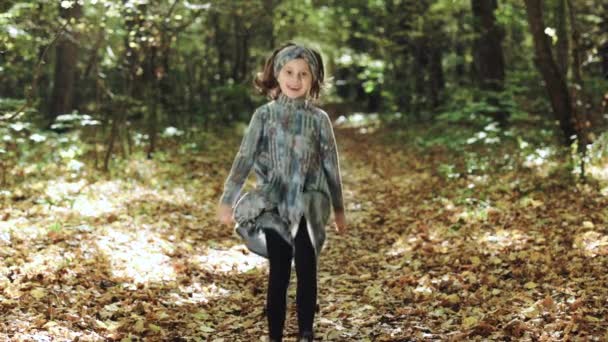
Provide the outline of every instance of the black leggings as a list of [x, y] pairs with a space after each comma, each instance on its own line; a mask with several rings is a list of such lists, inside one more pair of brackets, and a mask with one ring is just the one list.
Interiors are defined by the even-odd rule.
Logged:
[[[270, 265], [269, 280], [266, 309], [269, 327], [269, 334], [271, 338], [280, 341], [282, 337], [286, 313], [286, 304], [287, 290], [290, 280], [292, 257], [292, 250], [288, 243], [281, 238], [277, 233], [271, 230], [266, 230], [266, 239]], [[297, 293], [296, 297], [299, 333], [312, 332], [317, 296], [316, 261], [315, 253], [307, 230], [305, 218], [302, 216], [295, 239], [295, 264], [297, 279]]]

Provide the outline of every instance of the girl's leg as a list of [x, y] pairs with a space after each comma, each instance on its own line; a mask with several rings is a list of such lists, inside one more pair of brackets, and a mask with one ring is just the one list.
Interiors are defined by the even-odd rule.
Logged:
[[295, 240], [295, 260], [297, 279], [297, 293], [296, 297], [297, 305], [298, 322], [300, 334], [311, 334], [313, 330], [313, 324], [317, 299], [317, 288], [316, 257], [308, 232], [306, 225], [306, 220], [302, 217]]
[[270, 338], [277, 341], [281, 341], [282, 337], [286, 313], [286, 303], [287, 289], [289, 284], [291, 268], [292, 254], [291, 247], [275, 232], [271, 230], [265, 230], [270, 267], [266, 308], [268, 321]]

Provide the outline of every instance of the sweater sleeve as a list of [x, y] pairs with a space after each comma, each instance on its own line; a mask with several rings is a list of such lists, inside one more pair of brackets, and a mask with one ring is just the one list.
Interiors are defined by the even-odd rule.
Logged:
[[337, 147], [332, 125], [330, 119], [326, 113], [323, 113], [321, 121], [320, 137], [321, 149], [321, 160], [323, 171], [327, 180], [334, 211], [339, 212], [344, 210], [343, 206], [342, 185]]
[[259, 142], [262, 135], [263, 127], [262, 110], [258, 109], [254, 113], [251, 119], [236, 156], [234, 160], [229, 174], [224, 184], [224, 190], [219, 203], [235, 206], [234, 205], [249, 174], [253, 166], [258, 149]]

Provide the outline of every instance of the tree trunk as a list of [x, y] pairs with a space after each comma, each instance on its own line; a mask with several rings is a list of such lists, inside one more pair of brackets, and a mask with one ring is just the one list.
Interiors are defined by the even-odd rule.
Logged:
[[[58, 115], [68, 113], [72, 111], [74, 103], [75, 79], [77, 69], [78, 49], [78, 37], [77, 33], [71, 24], [66, 27], [66, 34], [57, 40], [53, 88], [51, 102], [47, 118], [47, 123], [50, 126]], [[66, 9], [60, 6], [60, 14], [62, 18], [69, 21], [73, 19], [76, 21], [82, 16], [82, 8], [76, 1], [71, 8]]]
[[559, 123], [565, 138], [564, 142], [569, 145], [577, 134], [572, 117], [572, 109], [571, 102], [566, 83], [559, 69], [552, 56], [550, 42], [544, 32], [545, 25], [543, 19], [542, 4], [541, 0], [524, 0], [526, 8], [528, 22], [533, 37], [535, 54], [535, 64], [539, 70], [544, 80], [545, 86], [548, 93], [554, 114]]
[[181, 113], [182, 106], [177, 107], [174, 104], [182, 102], [178, 99], [174, 99], [176, 96], [173, 91], [176, 87], [172, 84], [175, 77], [171, 69], [171, 63], [170, 59], [171, 55], [171, 45], [172, 37], [170, 32], [161, 32], [161, 42], [159, 52], [160, 63], [156, 63], [154, 73], [153, 82], [156, 82], [159, 89], [160, 102], [162, 105], [162, 109], [167, 111], [169, 123], [174, 127], [179, 127], [178, 117]]
[[250, 60], [249, 51], [249, 42], [251, 38], [251, 33], [248, 31], [242, 35], [241, 47], [242, 57], [240, 68], [240, 77], [239, 81], [243, 81], [243, 80], [247, 79], [247, 75], [249, 71], [248, 64], [249, 58]]
[[[586, 146], [591, 142], [589, 138], [588, 132], [591, 125], [590, 119], [585, 105], [591, 101], [584, 99], [584, 87], [581, 74], [581, 58], [580, 35], [576, 17], [576, 9], [571, 0], [564, 0], [568, 5], [568, 10], [570, 14], [570, 23], [572, 47], [572, 70], [574, 85], [571, 89], [572, 117], [573, 117], [576, 129], [578, 133], [579, 141], [578, 147], [580, 153], [584, 156], [586, 152]], [[581, 166], [581, 173], [584, 179], [584, 157]]]
[[582, 87], [581, 64], [581, 58], [582, 52], [580, 46], [580, 34], [577, 26], [575, 13], [576, 11], [572, 4], [571, 0], [563, 0], [567, 1], [570, 14], [571, 35], [572, 43], [572, 74], [574, 82], [579, 86]]
[[[455, 52], [458, 57], [458, 61], [455, 67], [456, 84], [460, 85], [464, 85], [466, 77], [466, 54], [464, 42], [460, 39], [455, 39]], [[457, 24], [457, 37], [466, 32], [464, 26], [464, 20], [462, 20], [463, 16], [464, 18], [463, 11], [459, 11], [456, 15], [458, 19]]]
[[226, 74], [225, 69], [225, 65], [226, 55], [225, 51], [227, 50], [226, 43], [227, 43], [224, 39], [224, 37], [221, 26], [219, 13], [215, 12], [211, 14], [211, 23], [213, 28], [214, 34], [214, 43], [218, 57], [217, 62], [218, 78], [213, 82], [221, 84], [225, 79]]
[[273, 16], [274, 12], [274, 8], [278, 5], [279, 1], [271, 0], [263, 0], [264, 13], [268, 16], [265, 21], [268, 25], [267, 29], [267, 33], [266, 35], [268, 43], [268, 49], [275, 49], [274, 23]]
[[442, 65], [442, 53], [440, 47], [431, 47], [430, 55], [429, 72], [429, 89], [430, 95], [431, 105], [433, 109], [437, 108], [441, 104], [442, 92], [445, 87], [445, 82]]
[[[608, 79], [608, 39], [599, 47], [599, 52], [601, 63], [602, 74], [605, 79]], [[608, 4], [604, 3], [601, 10], [602, 15], [601, 16], [602, 20], [599, 24], [599, 32], [608, 32]]]
[[232, 67], [232, 78], [235, 83], [241, 83], [246, 78], [247, 70], [247, 65], [249, 50], [249, 42], [250, 36], [249, 29], [243, 24], [244, 18], [235, 14], [233, 17], [234, 55], [234, 59]]
[[[473, 44], [473, 52], [477, 83], [481, 90], [488, 90], [494, 92], [500, 92], [504, 90], [504, 80], [505, 76], [504, 65], [504, 58], [501, 44], [504, 36], [499, 26], [497, 26], [494, 11], [497, 7], [496, 0], [472, 0], [471, 3], [474, 20], [474, 28], [476, 32], [476, 37]], [[490, 114], [502, 125], [505, 125], [507, 120], [507, 113], [502, 110]], [[498, 99], [493, 95], [487, 100], [492, 104], [498, 106]]]
[[556, 9], [556, 33], [558, 38], [557, 42], [557, 46], [556, 57], [558, 66], [563, 75], [564, 79], [567, 79], [568, 71], [569, 42], [568, 36], [567, 21], [567, 13], [566, 2], [569, 0], [557, 0]]
[[416, 113], [420, 113], [425, 106], [427, 101], [425, 91], [427, 67], [428, 65], [428, 57], [426, 53], [427, 46], [426, 41], [426, 37], [422, 37], [414, 41], [415, 46], [414, 59], [413, 63], [414, 85], [415, 94], [414, 101], [414, 109]]
[[[147, 4], [139, 4], [136, 8], [128, 9], [125, 19], [125, 25], [127, 30], [127, 34], [125, 37], [125, 59], [127, 75], [126, 90], [126, 95], [139, 99], [143, 98], [144, 91], [142, 87], [141, 76], [141, 66], [140, 55], [142, 52], [141, 40], [142, 32], [140, 29], [145, 23], [145, 18], [147, 10]], [[130, 32], [135, 32], [135, 34], [131, 36]], [[125, 2], [128, 0], [122, 0]]]
[[608, 39], [600, 48], [599, 52], [601, 61], [601, 65], [603, 77], [608, 80]]

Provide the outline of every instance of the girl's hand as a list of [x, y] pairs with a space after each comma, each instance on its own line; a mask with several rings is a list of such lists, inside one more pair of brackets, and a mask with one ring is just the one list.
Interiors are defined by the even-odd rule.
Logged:
[[346, 220], [345, 215], [343, 211], [339, 211], [334, 213], [335, 223], [336, 227], [336, 231], [341, 235], [346, 233], [347, 228], [346, 227]]
[[231, 206], [224, 204], [219, 204], [217, 210], [217, 218], [219, 222], [226, 225], [230, 225], [234, 224], [233, 214]]

